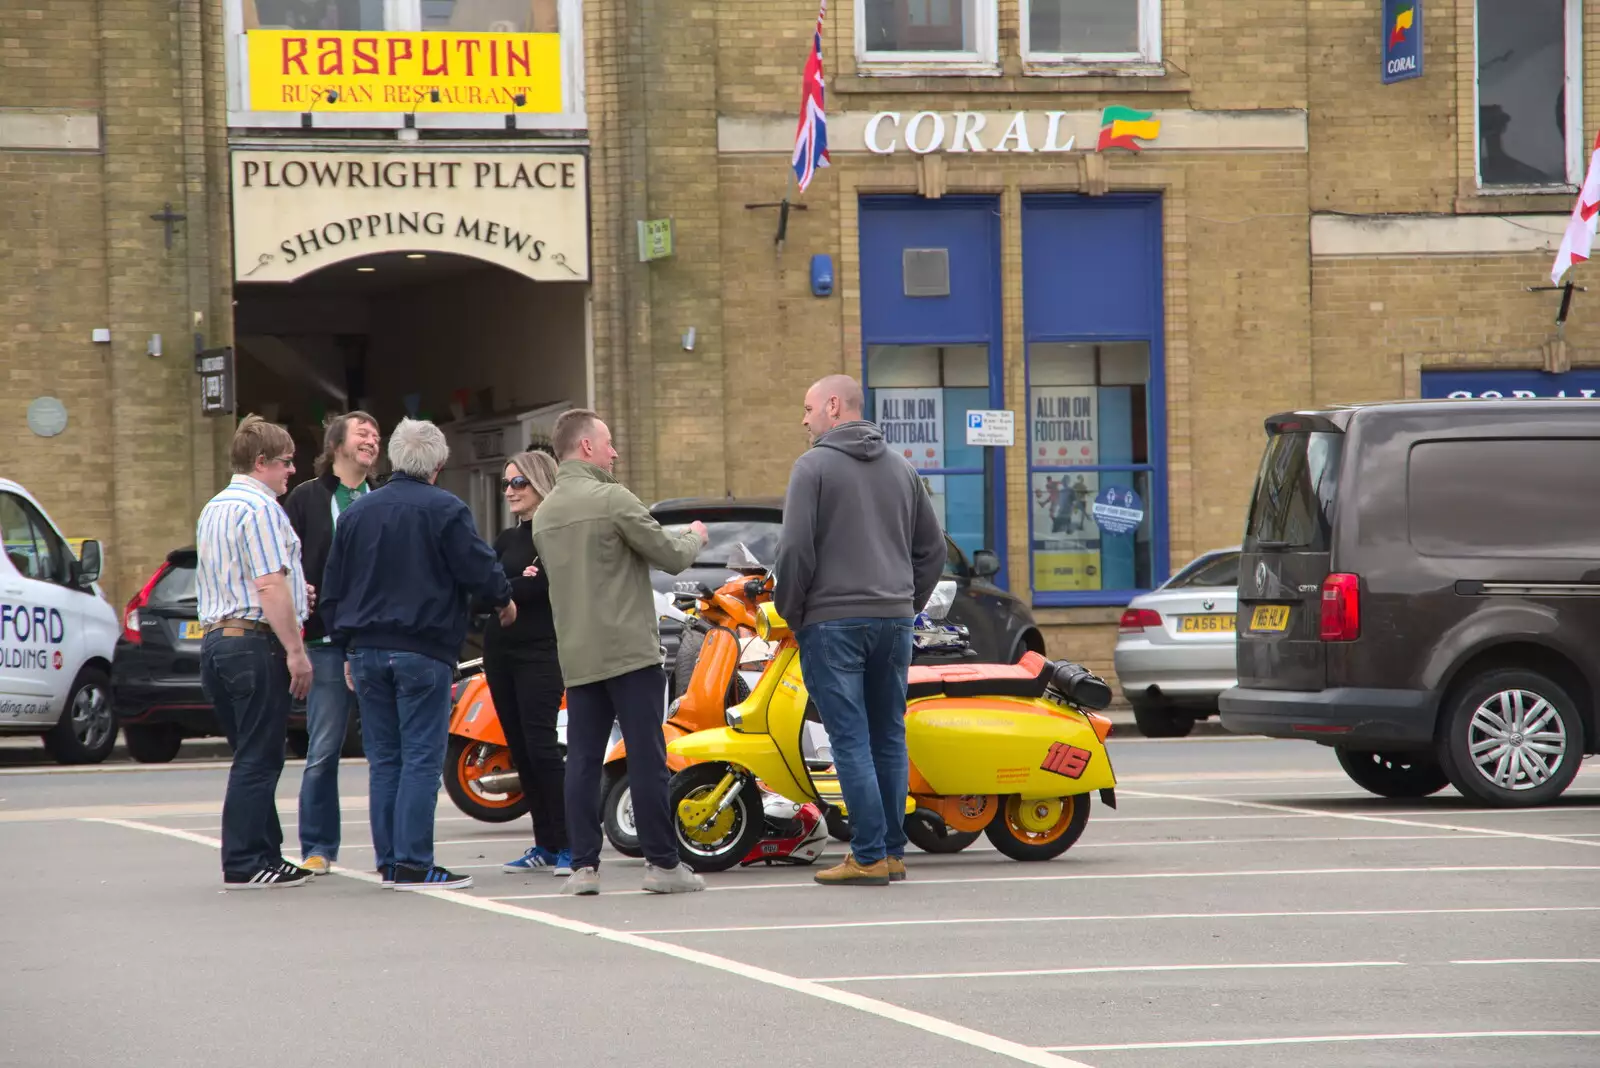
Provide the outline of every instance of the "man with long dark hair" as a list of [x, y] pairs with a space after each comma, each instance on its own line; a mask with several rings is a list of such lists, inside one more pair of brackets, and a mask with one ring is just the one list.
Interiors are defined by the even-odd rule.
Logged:
[[[340, 842], [340, 811], [337, 783], [338, 764], [355, 698], [345, 683], [343, 650], [330, 645], [320, 606], [315, 606], [305, 625], [305, 643], [313, 665], [314, 682], [307, 700], [308, 752], [299, 795], [299, 834], [303, 865], [318, 875], [326, 875], [337, 858]], [[379, 459], [380, 428], [376, 419], [365, 411], [355, 411], [334, 417], [326, 426], [323, 451], [314, 464], [316, 476], [292, 490], [284, 507], [302, 544], [302, 559], [307, 582], [319, 590], [339, 515], [371, 488], [368, 480]]]

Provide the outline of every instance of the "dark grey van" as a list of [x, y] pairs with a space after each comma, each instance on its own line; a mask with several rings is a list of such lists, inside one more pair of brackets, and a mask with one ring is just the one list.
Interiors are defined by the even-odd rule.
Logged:
[[1474, 801], [1503, 806], [1536, 805], [1555, 799], [1572, 782], [1584, 754], [1597, 752], [1596, 695], [1600, 688], [1600, 401], [1540, 399], [1393, 402], [1278, 414], [1266, 420], [1267, 440], [1248, 517], [1240, 564], [1237, 623], [1238, 685], [1220, 695], [1220, 722], [1229, 731], [1314, 740], [1335, 748], [1342, 768], [1362, 787], [1386, 797], [1424, 797], [1450, 784]]

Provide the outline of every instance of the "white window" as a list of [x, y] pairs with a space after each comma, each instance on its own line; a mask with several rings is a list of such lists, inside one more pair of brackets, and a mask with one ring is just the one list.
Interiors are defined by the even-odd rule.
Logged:
[[1476, 117], [1478, 186], [1487, 192], [1564, 189], [1580, 184], [1584, 162], [1581, 105], [1581, 73], [1582, 51], [1580, 0], [1476, 0]]
[[1074, 65], [1158, 65], [1160, 61], [1160, 0], [1023, 0], [1022, 37], [1025, 58], [1031, 63]]
[[859, 73], [995, 73], [995, 0], [855, 0], [856, 49]]

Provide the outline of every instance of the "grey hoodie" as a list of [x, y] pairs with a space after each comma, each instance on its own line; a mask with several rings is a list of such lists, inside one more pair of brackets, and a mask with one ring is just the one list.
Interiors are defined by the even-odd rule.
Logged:
[[888, 451], [880, 428], [865, 420], [843, 423], [824, 434], [795, 462], [787, 490], [781, 539], [775, 564], [775, 606], [791, 629], [842, 617], [909, 618], [925, 607], [942, 572], [947, 553], [944, 535], [920, 476], [901, 455]]

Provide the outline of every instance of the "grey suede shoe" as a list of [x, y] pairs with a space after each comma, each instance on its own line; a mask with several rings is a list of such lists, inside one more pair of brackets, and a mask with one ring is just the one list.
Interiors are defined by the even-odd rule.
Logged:
[[647, 863], [647, 873], [644, 880], [643, 889], [648, 892], [665, 894], [701, 891], [705, 889], [705, 882], [699, 874], [693, 872], [681, 863], [667, 870]]
[[583, 867], [575, 870], [562, 887], [560, 892], [564, 895], [596, 895], [600, 893], [600, 879], [597, 869], [592, 867]]

